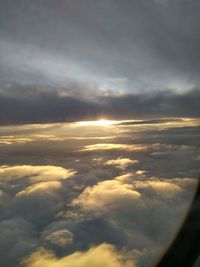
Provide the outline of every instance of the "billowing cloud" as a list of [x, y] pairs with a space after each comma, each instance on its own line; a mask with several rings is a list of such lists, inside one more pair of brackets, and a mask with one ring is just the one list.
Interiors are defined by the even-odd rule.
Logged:
[[[175, 235], [179, 225], [179, 219], [183, 217], [192, 198], [192, 188], [195, 188], [196, 182], [194, 179], [164, 179], [160, 180], [154, 177], [150, 178], [150, 179], [128, 173], [111, 180], [100, 182], [96, 185], [86, 188], [80, 195], [80, 196], [72, 201], [72, 205], [79, 206], [80, 210], [83, 214], [99, 217], [100, 216], [105, 217], [123, 232], [127, 237], [127, 241], [129, 245], [139, 248], [147, 249], [148, 251], [153, 250], [158, 252], [163, 241], [166, 245], [171, 239], [169, 238]], [[171, 207], [173, 204], [173, 210]]]
[[[197, 182], [196, 178], [199, 168], [199, 151], [198, 124], [196, 119], [185, 119], [176, 128], [174, 120], [167, 119], [162, 122], [140, 125], [115, 125], [103, 127], [78, 126], [73, 123], [58, 124], [11, 126], [0, 127], [1, 132], [4, 138], [15, 140], [25, 137], [38, 140], [33, 142], [12, 142], [12, 144], [1, 146], [0, 187], [0, 228], [3, 233], [0, 238], [0, 265], [7, 267], [18, 266], [23, 259], [32, 267], [43, 265], [62, 266], [72, 262], [76, 266], [84, 260], [91, 267], [93, 263], [101, 267], [101, 262], [93, 261], [93, 252], [103, 244], [100, 250], [102, 255], [111, 264], [124, 266], [128, 258], [135, 266], [148, 267], [161, 255], [176, 233], [183, 220], [192, 199]], [[97, 140], [83, 137], [102, 137], [111, 136], [113, 132], [116, 137], [114, 141]], [[116, 254], [122, 256], [121, 260], [116, 260]], [[110, 254], [107, 259], [104, 252]]]
[[90, 187], [86, 188], [82, 194], [76, 199], [71, 203], [75, 205], [79, 205], [85, 210], [97, 211], [100, 209], [107, 207], [115, 207], [115, 205], [122, 205], [127, 202], [131, 201], [131, 202], [135, 200], [140, 199], [140, 193], [139, 193], [133, 189], [132, 185], [128, 184], [124, 184], [120, 182], [117, 180], [109, 180], [101, 182], [100, 183], [92, 187]]
[[[146, 182], [139, 182], [135, 184], [135, 187], [139, 190], [143, 191], [146, 194], [159, 195], [157, 196], [161, 199], [167, 199], [174, 198], [180, 194], [182, 190], [182, 188], [174, 182], [170, 181], [148, 181]], [[191, 182], [192, 184], [192, 181]]]
[[89, 267], [87, 266], [96, 267], [133, 267], [135, 266], [133, 262], [129, 260], [126, 260], [122, 253], [116, 250], [114, 246], [107, 244], [102, 244], [91, 248], [87, 251], [83, 252], [76, 252], [70, 255], [66, 256], [62, 258], [56, 258], [54, 254], [50, 251], [45, 251], [47, 250], [42, 249], [34, 253], [22, 263], [24, 267], [73, 267], [71, 266], [78, 267]]
[[36, 166], [26, 165], [23, 165], [19, 166], [1, 166], [0, 169], [1, 179], [6, 179], [7, 181], [19, 179], [24, 179], [26, 176], [32, 182], [48, 181], [53, 180], [58, 180], [67, 179], [71, 177], [76, 173], [75, 171], [70, 169], [69, 170], [58, 166]]
[[47, 223], [50, 220], [61, 210], [65, 200], [70, 195], [68, 186], [63, 186], [63, 183], [67, 183], [70, 177], [72, 177], [76, 172], [72, 169], [67, 169], [57, 166], [50, 165], [40, 166], [25, 165], [13, 166], [4, 165], [0, 169], [2, 190], [2, 194], [0, 203], [3, 211], [1, 215], [2, 218], [19, 217], [26, 221], [26, 220], [40, 226]]
[[182, 187], [195, 184], [195, 180], [189, 179], [175, 179], [161, 180], [154, 178], [147, 180], [146, 178], [140, 179], [133, 175], [128, 173], [124, 175], [116, 177], [115, 179], [103, 181], [91, 187], [87, 187], [80, 195], [78, 198], [73, 200], [72, 205], [78, 205], [84, 210], [89, 211], [93, 211], [114, 209], [120, 206], [133, 205], [137, 203], [140, 204], [148, 198], [156, 198], [164, 201], [168, 199], [176, 199], [176, 197], [180, 196], [183, 191]]

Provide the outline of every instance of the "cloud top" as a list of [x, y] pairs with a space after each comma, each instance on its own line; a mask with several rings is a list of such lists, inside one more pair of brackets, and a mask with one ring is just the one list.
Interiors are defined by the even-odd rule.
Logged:
[[59, 259], [55, 257], [55, 256], [52, 252], [42, 249], [34, 253], [22, 263], [24, 267], [73, 267], [71, 266], [78, 267], [89, 267], [87, 266], [96, 267], [133, 267], [135, 266], [132, 262], [125, 259], [121, 253], [116, 250], [114, 246], [107, 244], [102, 244], [91, 248], [87, 251], [83, 252], [76, 252], [72, 254]]

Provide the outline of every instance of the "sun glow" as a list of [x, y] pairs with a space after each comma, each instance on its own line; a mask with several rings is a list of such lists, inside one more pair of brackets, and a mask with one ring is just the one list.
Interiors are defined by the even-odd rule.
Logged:
[[109, 126], [116, 124], [120, 123], [118, 122], [120, 121], [113, 120], [99, 119], [101, 120], [91, 121], [84, 121], [76, 122], [76, 125], [81, 126], [100, 126], [104, 127]]

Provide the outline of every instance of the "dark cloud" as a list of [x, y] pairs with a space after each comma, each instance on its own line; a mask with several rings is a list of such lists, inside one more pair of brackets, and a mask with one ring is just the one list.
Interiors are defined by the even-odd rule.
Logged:
[[196, 117], [200, 116], [199, 106], [200, 98], [200, 92], [197, 88], [186, 93], [180, 94], [171, 93], [171, 92], [148, 94], [99, 97], [93, 99], [77, 98], [74, 96], [61, 96], [58, 92], [50, 91], [40, 91], [32, 89], [31, 93], [19, 89], [12, 94], [0, 93], [0, 102], [1, 124], [45, 123], [85, 120], [95, 119], [104, 116], [108, 118], [112, 118], [117, 119], [121, 118], [126, 119], [128, 118], [167, 117], [173, 116], [178, 117]]
[[172, 2], [167, 0], [133, 1], [127, 0], [122, 2], [110, 0], [96, 1], [87, 0], [83, 2], [79, 0], [72, 3], [68, 0], [35, 2], [22, 0], [16, 1], [11, 0], [7, 1], [2, 0], [0, 4], [1, 35], [0, 48], [0, 87], [0, 101], [1, 124], [8, 124], [70, 121], [96, 118], [103, 115], [113, 118], [138, 117], [179, 116], [199, 116], [199, 57], [200, 36], [199, 27], [199, 15], [200, 5], [197, 0], [177, 0]]
[[159, 119], [151, 119], [147, 120], [135, 121], [128, 121], [119, 123], [119, 125], [139, 125], [152, 124], [150, 125], [155, 124], [163, 123], [174, 122], [179, 122], [183, 120], [178, 118], [177, 119], [173, 118], [169, 119], [165, 118], [161, 119], [163, 118]]
[[172, 2], [167, 0], [133, 1], [127, 0], [122, 2], [111, 0], [95, 1], [87, 0], [83, 2], [79, 0], [72, 3], [68, 0], [58, 1], [26, 1], [2, 0], [0, 4], [1, 33], [0, 53], [1, 57], [0, 70], [0, 79], [1, 83], [17, 82], [21, 84], [32, 84], [53, 86], [58, 85], [66, 86], [71, 81], [78, 81], [84, 83], [93, 83], [98, 87], [106, 90], [125, 91], [132, 93], [157, 89], [163, 90], [170, 88], [181, 91], [199, 85], [199, 49], [200, 43], [199, 18], [200, 4], [198, 0], [177, 0]]
[[[95, 117], [95, 115], [101, 112], [98, 104], [92, 103], [72, 97], [59, 97], [58, 93], [50, 92], [37, 92], [31, 96], [24, 97], [20, 97], [0, 96], [0, 109], [3, 115], [1, 116], [4, 118], [1, 122], [5, 124], [14, 123], [30, 123], [49, 122], [53, 122], [74, 121], [75, 118], [79, 120], [85, 117], [90, 117], [93, 113]], [[20, 94], [20, 91], [17, 92]]]
[[15, 266], [20, 263], [20, 258], [23, 257], [28, 254], [34, 249], [38, 246], [38, 243], [36, 235], [36, 231], [34, 225], [23, 219], [19, 217], [14, 217], [9, 219], [3, 220], [1, 220], [0, 224], [1, 232], [0, 245], [1, 249], [0, 256], [0, 262], [2, 266], [6, 266], [12, 267], [10, 266]]

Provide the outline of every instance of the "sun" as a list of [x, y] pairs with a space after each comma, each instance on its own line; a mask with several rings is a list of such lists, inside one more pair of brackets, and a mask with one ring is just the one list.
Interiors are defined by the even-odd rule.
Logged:
[[99, 126], [104, 127], [113, 125], [118, 123], [118, 121], [114, 120], [108, 120], [103, 118], [98, 120], [92, 121], [84, 121], [76, 122], [76, 125], [81, 126]]

